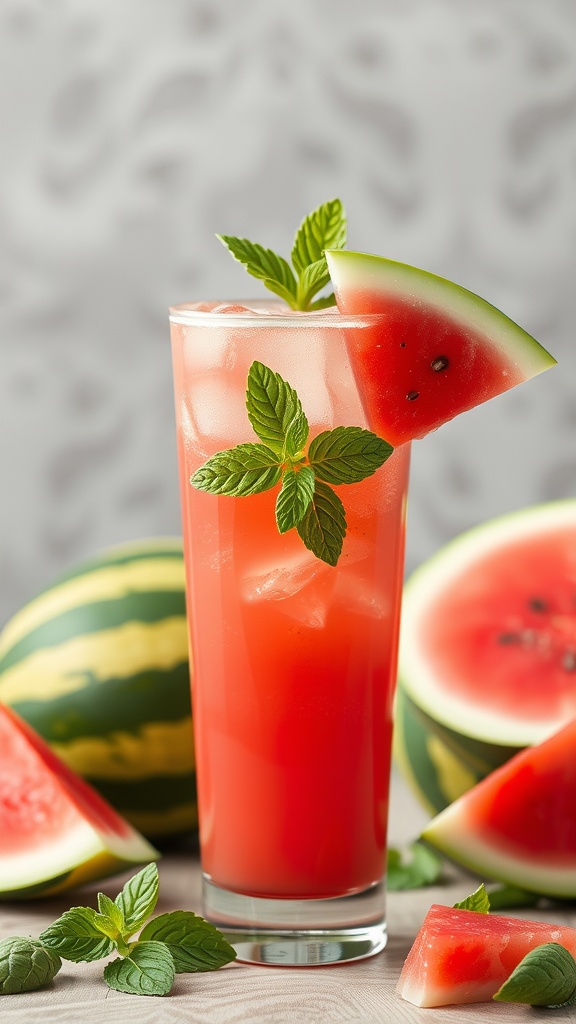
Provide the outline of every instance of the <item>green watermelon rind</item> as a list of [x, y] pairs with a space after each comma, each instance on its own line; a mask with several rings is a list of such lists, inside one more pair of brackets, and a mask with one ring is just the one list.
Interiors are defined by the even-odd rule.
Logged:
[[498, 836], [494, 835], [490, 842], [488, 830], [485, 836], [476, 828], [473, 819], [466, 813], [466, 798], [468, 794], [464, 794], [461, 798], [438, 814], [421, 833], [421, 838], [440, 853], [479, 877], [496, 881], [545, 896], [562, 899], [572, 899], [576, 897], [576, 864], [571, 867], [562, 867], [555, 863], [548, 864], [540, 858], [530, 856], [527, 850], [515, 856], [498, 845]]
[[416, 301], [424, 307], [437, 309], [443, 317], [450, 317], [465, 330], [478, 332], [498, 353], [512, 360], [526, 380], [554, 366], [557, 361], [538, 341], [496, 307], [473, 292], [451, 281], [413, 266], [375, 255], [347, 250], [326, 250], [326, 256], [337, 300], [341, 286], [345, 284], [347, 293], [354, 291], [363, 294], [388, 296]]
[[[443, 726], [424, 712], [409, 697], [403, 687], [399, 686], [396, 692], [394, 723], [394, 759], [409, 787], [430, 816], [436, 815], [471, 787], [519, 751], [517, 747], [505, 747], [469, 739]], [[450, 762], [442, 773], [434, 753], [435, 749], [444, 752], [444, 759], [449, 756]]]
[[544, 703], [539, 721], [521, 719], [521, 707], [516, 704], [509, 716], [497, 711], [476, 706], [471, 701], [445, 692], [428, 659], [421, 651], [419, 641], [419, 626], [434, 605], [435, 596], [449, 589], [464, 572], [472, 571], [473, 567], [485, 554], [494, 552], [499, 546], [504, 549], [509, 541], [518, 541], [531, 536], [538, 537], [555, 526], [576, 525], [576, 499], [564, 499], [515, 511], [490, 520], [459, 535], [417, 569], [409, 578], [404, 588], [398, 671], [399, 682], [413, 702], [432, 718], [460, 735], [489, 744], [520, 748], [540, 742], [562, 725], [566, 719], [546, 715]]

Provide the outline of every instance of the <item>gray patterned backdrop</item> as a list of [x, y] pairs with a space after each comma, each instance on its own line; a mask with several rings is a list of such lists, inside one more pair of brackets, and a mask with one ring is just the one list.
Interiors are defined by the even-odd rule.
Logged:
[[302, 215], [326, 198], [341, 195], [349, 214], [351, 245], [426, 267], [480, 292], [534, 334], [562, 362], [559, 368], [442, 428], [414, 448], [407, 565], [412, 567], [455, 533], [480, 519], [544, 499], [576, 495], [576, 352], [576, 3], [569, 0], [262, 0], [0, 0], [0, 580], [0, 623], [65, 567], [106, 545], [140, 536], [180, 532], [166, 307], [172, 302], [242, 293], [248, 285], [213, 237], [215, 231], [244, 234], [285, 250]]

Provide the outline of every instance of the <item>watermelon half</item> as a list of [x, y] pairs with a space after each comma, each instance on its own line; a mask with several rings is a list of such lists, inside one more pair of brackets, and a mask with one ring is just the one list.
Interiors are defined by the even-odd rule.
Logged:
[[426, 841], [462, 865], [482, 875], [551, 897], [575, 898], [576, 891], [576, 723], [576, 719], [542, 743], [519, 752], [458, 799], [433, 819], [422, 833]]
[[538, 342], [491, 304], [456, 284], [422, 270], [381, 257], [344, 250], [328, 250], [326, 256], [339, 310], [348, 314], [386, 314], [385, 330], [380, 322], [372, 328], [348, 331], [348, 341], [352, 366], [371, 428], [396, 446], [430, 432], [457, 415], [548, 369], [557, 362]]
[[12, 709], [0, 704], [0, 899], [16, 899], [48, 895], [124, 870], [133, 865], [158, 859], [158, 852], [119, 815], [98, 793], [60, 761], [45, 743]]
[[[426, 717], [462, 738], [460, 746], [480, 753], [488, 766], [498, 764], [498, 747], [521, 748], [539, 742], [576, 716], [576, 500], [566, 500], [533, 507], [494, 519], [459, 536], [420, 567], [408, 580], [404, 590], [399, 665], [399, 686]], [[513, 751], [503, 751], [502, 761]]]
[[538, 946], [552, 941], [563, 946], [576, 956], [576, 929], [569, 927], [433, 905], [427, 915], [405, 962], [396, 990], [403, 999], [422, 1007], [430, 1007], [486, 1001], [490, 1000], [526, 955]]

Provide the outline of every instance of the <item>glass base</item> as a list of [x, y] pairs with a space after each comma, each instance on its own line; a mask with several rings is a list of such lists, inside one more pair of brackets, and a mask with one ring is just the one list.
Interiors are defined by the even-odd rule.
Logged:
[[330, 899], [273, 899], [245, 896], [216, 886], [208, 876], [203, 877], [203, 912], [205, 917], [216, 925], [236, 951], [238, 960], [242, 962], [279, 966], [322, 966], [367, 958], [380, 952], [386, 946], [385, 897], [385, 883], [379, 883], [358, 894]]

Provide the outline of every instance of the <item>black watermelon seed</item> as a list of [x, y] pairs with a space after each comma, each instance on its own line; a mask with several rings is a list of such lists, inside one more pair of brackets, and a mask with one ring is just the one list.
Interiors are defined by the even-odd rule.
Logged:
[[401, 341], [400, 343], [400, 347], [403, 348], [407, 347], [406, 346], [406, 342], [405, 341]]
[[508, 645], [518, 643], [520, 642], [521, 638], [519, 634], [511, 632], [503, 633], [498, 636], [497, 642], [503, 645]]
[[576, 651], [569, 649], [565, 651], [562, 660], [562, 667], [567, 671], [571, 672], [576, 670]]
[[406, 397], [408, 401], [412, 401], [416, 400], [419, 396], [419, 392], [417, 391], [411, 391], [406, 394]]
[[542, 598], [536, 596], [531, 598], [530, 598], [528, 603], [529, 607], [532, 611], [541, 613], [549, 611], [549, 606], [547, 601]]
[[433, 360], [431, 364], [431, 369], [435, 372], [440, 372], [446, 369], [449, 365], [449, 361], [447, 357], [443, 355], [440, 355]]

